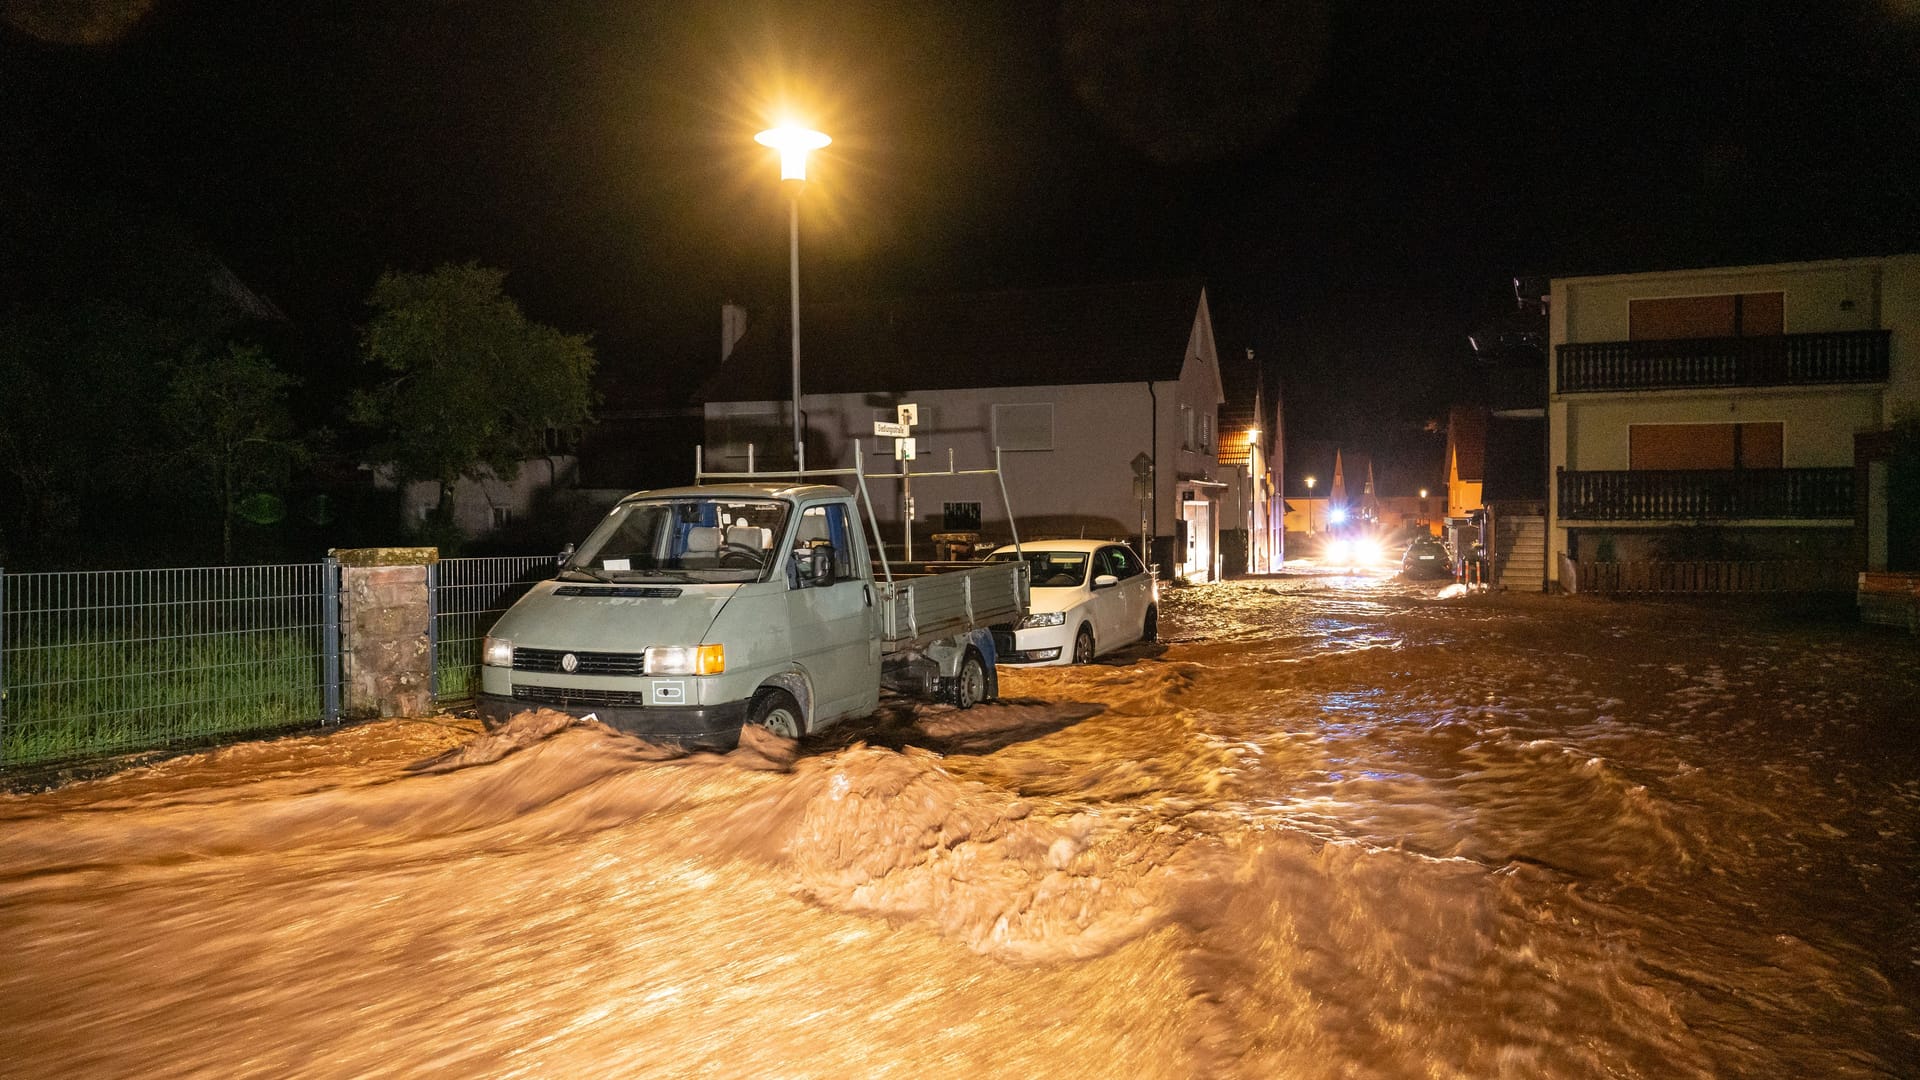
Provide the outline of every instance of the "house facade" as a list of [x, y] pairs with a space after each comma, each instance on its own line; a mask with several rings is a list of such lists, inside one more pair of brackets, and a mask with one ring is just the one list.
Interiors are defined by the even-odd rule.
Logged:
[[1886, 429], [1901, 404], [1920, 400], [1920, 256], [1900, 256], [1554, 279], [1549, 305], [1548, 580], [1569, 588], [1580, 563], [1687, 559], [1748, 560], [1829, 568], [1832, 581], [1848, 581], [1858, 568], [1856, 552], [1856, 436]]
[[[928, 476], [991, 466], [997, 457], [1022, 540], [1059, 537], [1117, 538], [1147, 549], [1164, 576], [1204, 582], [1223, 575], [1220, 533], [1234, 475], [1220, 461], [1219, 409], [1225, 397], [1206, 293], [1197, 282], [1159, 282], [904, 300], [802, 309], [802, 421], [807, 468], [817, 470], [851, 467], [858, 444], [871, 473], [905, 473], [868, 483], [888, 554], [923, 559], [942, 553], [935, 540], [973, 533], [990, 542], [1012, 537], [994, 476]], [[703, 392], [703, 464], [710, 471], [758, 469], [793, 469], [786, 327], [774, 320], [723, 335], [723, 360]], [[912, 459], [896, 461], [896, 439], [875, 434], [875, 422], [898, 422], [903, 404], [913, 406]]]

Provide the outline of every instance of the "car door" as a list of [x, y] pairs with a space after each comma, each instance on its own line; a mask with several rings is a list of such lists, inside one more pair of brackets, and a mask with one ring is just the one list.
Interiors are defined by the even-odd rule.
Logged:
[[1104, 575], [1118, 578], [1117, 569], [1124, 569], [1124, 565], [1116, 568], [1114, 558], [1115, 547], [1107, 546], [1096, 550], [1090, 570], [1091, 605], [1093, 609], [1097, 651], [1105, 652], [1132, 639], [1125, 628], [1126, 602], [1124, 594], [1124, 582], [1095, 589], [1092, 582]]
[[1126, 545], [1117, 545], [1109, 550], [1109, 561], [1121, 583], [1114, 590], [1119, 596], [1120, 620], [1116, 642], [1131, 642], [1139, 640], [1152, 594], [1152, 581], [1139, 557]]
[[795, 548], [821, 546], [831, 548], [833, 572], [830, 582], [815, 582], [796, 572], [788, 573], [788, 614], [795, 661], [807, 672], [815, 693], [814, 718], [817, 723], [870, 710], [877, 702], [880, 664], [875, 597], [860, 557], [862, 553], [852, 518], [844, 502], [808, 505], [800, 514], [786, 558], [792, 563]]

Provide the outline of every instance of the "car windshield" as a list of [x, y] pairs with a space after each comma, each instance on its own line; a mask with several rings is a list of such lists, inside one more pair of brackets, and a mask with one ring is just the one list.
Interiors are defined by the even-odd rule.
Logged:
[[789, 506], [783, 501], [766, 499], [684, 497], [626, 500], [615, 507], [562, 566], [561, 577], [605, 581], [669, 580], [692, 583], [759, 580], [775, 564], [775, 545], [783, 533]]
[[1085, 583], [1089, 557], [1088, 553], [1038, 550], [1028, 548], [1023, 553], [1009, 550], [995, 553], [988, 561], [999, 562], [1010, 562], [1024, 559], [1029, 565], [1030, 586], [1037, 588], [1064, 588], [1080, 586]]

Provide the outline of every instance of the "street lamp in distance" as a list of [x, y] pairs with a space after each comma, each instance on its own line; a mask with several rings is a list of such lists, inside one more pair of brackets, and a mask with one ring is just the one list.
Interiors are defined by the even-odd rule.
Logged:
[[756, 142], [779, 151], [781, 162], [781, 178], [790, 193], [790, 255], [792, 354], [792, 419], [795, 472], [804, 470], [804, 445], [802, 425], [800, 376], [801, 362], [799, 316], [798, 200], [806, 178], [806, 154], [831, 144], [830, 136], [795, 124], [784, 124], [758, 133], [755, 137]]

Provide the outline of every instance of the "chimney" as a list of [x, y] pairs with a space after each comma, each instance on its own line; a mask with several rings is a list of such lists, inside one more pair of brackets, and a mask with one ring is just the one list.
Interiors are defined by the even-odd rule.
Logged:
[[745, 308], [728, 301], [722, 306], [722, 321], [720, 358], [722, 362], [729, 358], [736, 345], [746, 331], [747, 319], [747, 312]]

